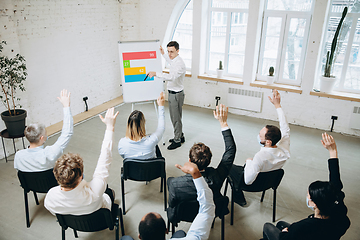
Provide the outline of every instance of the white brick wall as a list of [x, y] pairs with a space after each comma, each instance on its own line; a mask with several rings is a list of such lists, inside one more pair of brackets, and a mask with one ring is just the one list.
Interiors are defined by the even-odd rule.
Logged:
[[[22, 99], [22, 104], [28, 111], [27, 123], [41, 122], [48, 126], [62, 120], [62, 108], [56, 97], [64, 87], [71, 92], [71, 106], [73, 115], [84, 111], [83, 97], [88, 96], [89, 109], [121, 95], [120, 78], [120, 70], [117, 43], [120, 39], [120, 3], [116, 0], [59, 0], [55, 1], [41, 0], [30, 0], [26, 1], [14, 0], [1, 0], [0, 5], [0, 32], [1, 40], [6, 40], [11, 48], [25, 56], [27, 61], [28, 75], [26, 86], [27, 90]], [[0, 158], [2, 155], [2, 149], [0, 149]]]

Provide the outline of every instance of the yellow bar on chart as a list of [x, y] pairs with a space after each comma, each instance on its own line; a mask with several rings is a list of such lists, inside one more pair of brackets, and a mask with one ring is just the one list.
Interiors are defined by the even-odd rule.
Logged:
[[146, 70], [145, 67], [132, 67], [130, 68], [124, 68], [124, 73], [125, 77], [127, 75], [133, 75], [146, 74]]

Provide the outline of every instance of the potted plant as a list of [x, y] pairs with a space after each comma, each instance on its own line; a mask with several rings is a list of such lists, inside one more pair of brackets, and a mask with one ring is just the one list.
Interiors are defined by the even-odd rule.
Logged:
[[269, 69], [269, 75], [267, 77], [267, 84], [273, 84], [274, 82], [275, 76], [273, 75], [274, 73], [274, 68], [272, 65]]
[[326, 60], [324, 68], [324, 75], [320, 77], [320, 91], [325, 92], [331, 92], [333, 88], [336, 81], [336, 77], [331, 75], [333, 70], [333, 66], [335, 62], [334, 53], [338, 50], [337, 47], [337, 43], [342, 24], [346, 16], [348, 8], [346, 6], [342, 12], [342, 16], [338, 25], [332, 41], [331, 47], [330, 51], [327, 51], [326, 58]]
[[13, 57], [4, 56], [2, 55], [3, 45], [7, 43], [3, 40], [0, 44], [0, 85], [1, 89], [0, 94], [0, 99], [3, 103], [7, 110], [1, 113], [1, 117], [5, 124], [9, 134], [9, 136], [14, 137], [23, 135], [25, 128], [25, 119], [27, 115], [26, 111], [22, 109], [16, 109], [17, 106], [22, 107], [15, 102], [21, 99], [15, 96], [18, 90], [25, 91], [25, 88], [23, 84], [26, 79], [27, 73], [27, 69], [25, 63], [25, 58], [19, 54]]
[[217, 78], [221, 78], [223, 74], [223, 68], [222, 61], [219, 61], [219, 68], [217, 70]]

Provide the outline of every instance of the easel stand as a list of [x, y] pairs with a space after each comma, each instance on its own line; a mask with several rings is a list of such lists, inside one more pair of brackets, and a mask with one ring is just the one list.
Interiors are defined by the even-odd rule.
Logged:
[[[151, 100], [153, 101], [136, 102], [133, 102], [132, 105], [131, 113], [132, 112], [134, 111], [134, 107], [135, 105], [139, 105], [153, 103], [154, 105], [156, 115], [158, 118], [158, 112], [157, 107], [156, 100]], [[164, 137], [162, 135], [162, 140], [164, 146], [165, 144]]]

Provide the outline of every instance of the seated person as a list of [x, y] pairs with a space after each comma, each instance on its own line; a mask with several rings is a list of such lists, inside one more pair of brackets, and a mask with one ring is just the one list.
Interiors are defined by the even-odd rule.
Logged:
[[[214, 206], [212, 193], [201, 174], [196, 164], [190, 162], [186, 162], [183, 167], [177, 164], [175, 166], [191, 176], [197, 192], [197, 199], [199, 203], [199, 211], [190, 228], [187, 234], [182, 230], [175, 232], [172, 238], [187, 240], [193, 239], [204, 240], [209, 238], [210, 228], [215, 215], [215, 206]], [[165, 221], [160, 214], [151, 211], [142, 218], [139, 224], [139, 239], [144, 240], [165, 240], [165, 235], [167, 232]], [[133, 238], [129, 236], [123, 236], [120, 240], [133, 240]]]
[[114, 200], [114, 191], [107, 187], [107, 179], [109, 175], [109, 170], [112, 159], [112, 148], [114, 128], [116, 119], [118, 112], [114, 115], [114, 108], [108, 109], [104, 118], [99, 114], [100, 118], [106, 125], [106, 129], [104, 139], [101, 147], [101, 151], [96, 168], [93, 175], [93, 178], [89, 183], [83, 179], [83, 159], [77, 154], [68, 153], [63, 155], [57, 160], [53, 171], [56, 179], [59, 185], [50, 189], [45, 198], [44, 203], [45, 208], [55, 215], [56, 213], [61, 214], [82, 215], [92, 213], [101, 208], [108, 208], [110, 211]]
[[[228, 108], [221, 104], [219, 105], [214, 112], [214, 116], [220, 123], [223, 137], [225, 144], [225, 151], [217, 168], [208, 167], [211, 161], [212, 154], [209, 147], [202, 143], [198, 143], [193, 145], [189, 152], [189, 161], [196, 164], [205, 180], [208, 184], [214, 195], [214, 200], [222, 196], [220, 190], [224, 181], [228, 175], [234, 160], [236, 151], [236, 146], [231, 131], [228, 126], [227, 122]], [[179, 202], [183, 201], [194, 200], [196, 197], [196, 189], [192, 181], [191, 175], [185, 175], [176, 178], [170, 177], [167, 182], [169, 191], [169, 200], [168, 215], [170, 219], [173, 216], [175, 207]]]
[[135, 110], [131, 113], [129, 117], [126, 132], [126, 137], [120, 139], [118, 146], [118, 151], [123, 159], [129, 158], [142, 159], [148, 159], [157, 157], [161, 157], [161, 152], [157, 145], [164, 133], [165, 129], [164, 104], [165, 101], [163, 92], [161, 92], [159, 98], [157, 99], [159, 116], [158, 117], [158, 125], [157, 130], [152, 134], [146, 137], [145, 123], [145, 119], [143, 114], [141, 111]]
[[63, 111], [64, 115], [62, 131], [58, 139], [53, 145], [44, 147], [43, 146], [47, 139], [47, 135], [45, 127], [43, 124], [31, 124], [25, 128], [24, 134], [27, 139], [30, 143], [29, 148], [21, 150], [16, 152], [14, 159], [14, 168], [21, 171], [26, 172], [36, 172], [48, 170], [53, 168], [57, 159], [61, 155], [68, 144], [73, 134], [73, 120], [70, 109], [70, 92], [68, 93], [65, 89], [61, 91], [59, 99], [63, 106]]
[[271, 240], [283, 239], [300, 240], [304, 239], [311, 240], [324, 239], [339, 240], [345, 233], [350, 225], [350, 221], [347, 215], [347, 208], [344, 203], [345, 194], [341, 190], [343, 187], [340, 177], [339, 163], [336, 144], [332, 136], [325, 133], [322, 136], [322, 145], [329, 151], [330, 159], [328, 159], [329, 175], [329, 181], [316, 181], [310, 184], [306, 199], [306, 204], [314, 213], [310, 215], [306, 218], [298, 222], [292, 224], [282, 221], [278, 222], [276, 227], [270, 223], [265, 223], [263, 230], [263, 235], [264, 239]]
[[243, 185], [251, 185], [256, 180], [257, 176], [260, 172], [267, 172], [279, 169], [281, 169], [285, 163], [290, 157], [290, 129], [280, 103], [280, 95], [277, 90], [273, 90], [273, 98], [269, 97], [270, 102], [275, 106], [278, 114], [280, 129], [276, 126], [271, 125], [267, 125], [263, 128], [261, 130], [258, 136], [258, 140], [261, 147], [260, 151], [255, 154], [254, 158], [248, 158], [244, 167], [242, 166], [233, 165], [229, 175], [234, 182], [235, 187], [234, 192], [234, 201], [241, 206], [246, 206], [246, 201], [244, 195], [241, 189]]

